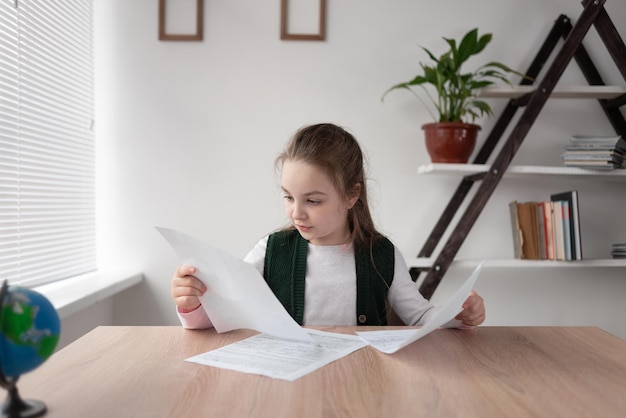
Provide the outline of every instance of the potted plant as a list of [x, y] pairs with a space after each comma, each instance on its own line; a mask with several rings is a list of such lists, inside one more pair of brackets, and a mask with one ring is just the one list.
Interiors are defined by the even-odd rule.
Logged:
[[[406, 89], [413, 93], [424, 105], [436, 122], [424, 124], [426, 146], [432, 162], [459, 163], [466, 163], [473, 151], [480, 126], [472, 123], [480, 116], [493, 114], [490, 105], [477, 97], [478, 90], [501, 81], [511, 85], [506, 76], [507, 72], [526, 77], [499, 62], [490, 62], [470, 72], [462, 72], [462, 66], [471, 56], [479, 54], [492, 39], [492, 34], [484, 34], [479, 37], [477, 28], [468, 31], [459, 43], [453, 39], [443, 38], [448, 44], [449, 49], [437, 58], [429, 49], [422, 47], [431, 59], [431, 64], [420, 63], [421, 73], [409, 81], [397, 84], [389, 88], [383, 95], [381, 101], [391, 90]], [[413, 86], [420, 86], [426, 94], [432, 106], [413, 90]], [[434, 96], [427, 87], [434, 88]], [[433, 107], [437, 114], [433, 112]]]

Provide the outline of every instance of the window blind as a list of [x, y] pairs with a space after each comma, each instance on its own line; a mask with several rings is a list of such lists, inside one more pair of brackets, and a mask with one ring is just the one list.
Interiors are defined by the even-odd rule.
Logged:
[[0, 280], [8, 279], [10, 283], [31, 286], [76, 276], [96, 269], [95, 234], [95, 176], [93, 118], [93, 69], [92, 0], [67, 1], [59, 0], [1, 0], [0, 6]]

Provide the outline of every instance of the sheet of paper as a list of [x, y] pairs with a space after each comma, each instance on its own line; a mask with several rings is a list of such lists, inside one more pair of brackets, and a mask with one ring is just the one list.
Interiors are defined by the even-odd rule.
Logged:
[[253, 266], [206, 243], [175, 230], [157, 227], [157, 229], [180, 257], [183, 264], [194, 266], [198, 269], [195, 276], [207, 286], [208, 290], [200, 299], [203, 306], [218, 333], [241, 328], [251, 329], [285, 339], [312, 342], [312, 338], [289, 314], [275, 296], [261, 275]]
[[248, 373], [257, 374], [290, 381], [295, 380], [351, 353], [368, 345], [363, 340], [356, 336], [309, 329], [307, 331], [316, 343], [309, 343], [282, 339], [266, 334], [259, 334], [206, 353], [186, 359], [186, 361]]
[[393, 353], [423, 337], [439, 327], [446, 326], [455, 326], [458, 322], [453, 318], [462, 310], [462, 306], [473, 287], [485, 261], [482, 261], [468, 278], [447, 303], [438, 307], [436, 312], [425, 322], [421, 328], [404, 330], [373, 331], [357, 332], [358, 336], [378, 350], [385, 353], [389, 354]]

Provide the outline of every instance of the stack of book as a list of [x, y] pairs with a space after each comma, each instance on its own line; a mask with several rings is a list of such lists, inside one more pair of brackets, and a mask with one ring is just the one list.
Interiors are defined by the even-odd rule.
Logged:
[[561, 156], [565, 166], [599, 169], [607, 169], [625, 168], [624, 159], [626, 152], [626, 141], [620, 135], [606, 136], [573, 135], [570, 142]]
[[612, 258], [617, 259], [626, 259], [626, 243], [617, 243], [612, 245], [612, 249], [611, 254]]
[[577, 190], [550, 195], [550, 201], [532, 202], [522, 202], [514, 201], [509, 204], [515, 257], [521, 259], [546, 260], [582, 260], [582, 249]]

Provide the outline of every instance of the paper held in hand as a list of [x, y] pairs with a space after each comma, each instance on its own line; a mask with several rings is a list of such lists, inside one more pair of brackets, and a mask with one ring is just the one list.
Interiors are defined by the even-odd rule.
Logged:
[[473, 288], [485, 261], [483, 260], [447, 303], [437, 307], [437, 311], [425, 322], [421, 328], [415, 329], [392, 330], [386, 331], [378, 331], [356, 332], [363, 340], [378, 350], [385, 353], [389, 354], [393, 353], [423, 337], [439, 327], [456, 327], [460, 325], [458, 321], [454, 319], [457, 314], [462, 311], [462, 306]]
[[157, 227], [157, 229], [179, 256], [183, 264], [198, 268], [195, 276], [203, 282], [209, 290], [200, 299], [203, 308], [207, 313], [218, 333], [240, 328], [251, 329], [281, 338], [306, 342], [314, 342], [313, 338], [292, 318], [272, 292], [258, 271], [251, 265], [206, 243], [175, 230]]

